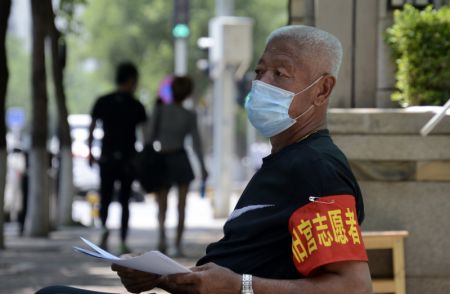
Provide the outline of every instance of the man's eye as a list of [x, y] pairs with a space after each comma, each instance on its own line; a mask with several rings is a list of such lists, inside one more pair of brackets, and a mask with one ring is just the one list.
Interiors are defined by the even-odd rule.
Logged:
[[286, 75], [280, 71], [275, 71], [275, 76], [280, 77], [286, 77]]
[[263, 76], [264, 72], [262, 69], [255, 69], [255, 71], [254, 71], [256, 75], [256, 77], [254, 78], [259, 79]]

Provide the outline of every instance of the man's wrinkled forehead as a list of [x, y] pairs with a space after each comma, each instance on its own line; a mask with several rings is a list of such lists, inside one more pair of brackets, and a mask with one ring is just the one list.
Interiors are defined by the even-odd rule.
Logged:
[[284, 40], [274, 40], [269, 42], [266, 47], [260, 60], [260, 62], [267, 59], [274, 60], [278, 60], [281, 62], [285, 61], [286, 62], [292, 62], [297, 63], [300, 58], [300, 51], [298, 47], [297, 47], [291, 42]]

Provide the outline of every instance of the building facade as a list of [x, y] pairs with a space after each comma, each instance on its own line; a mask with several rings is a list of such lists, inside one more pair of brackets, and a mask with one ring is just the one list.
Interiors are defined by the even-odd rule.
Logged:
[[422, 8], [430, 3], [437, 7], [449, 3], [448, 0], [309, 0], [289, 0], [289, 23], [313, 25], [332, 33], [341, 40], [344, 51], [343, 61], [338, 79], [337, 86], [330, 101], [330, 106], [334, 108], [384, 108], [395, 107], [390, 98], [395, 86], [395, 64], [390, 53], [390, 49], [384, 42], [385, 30], [393, 24], [393, 10], [400, 7], [407, 2]]

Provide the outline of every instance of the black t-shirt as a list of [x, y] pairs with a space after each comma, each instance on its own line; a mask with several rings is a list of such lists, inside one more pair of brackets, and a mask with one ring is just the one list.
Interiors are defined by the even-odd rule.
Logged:
[[125, 158], [129, 156], [135, 152], [136, 132], [136, 126], [146, 120], [146, 114], [144, 106], [131, 94], [122, 92], [115, 92], [98, 98], [92, 110], [91, 116], [93, 120], [101, 120], [104, 133], [102, 141], [102, 158], [108, 159], [112, 156], [118, 159]]
[[[332, 141], [327, 130], [321, 130], [300, 141], [264, 158], [262, 167], [253, 177], [245, 189], [235, 208], [224, 226], [224, 237], [219, 241], [208, 246], [205, 256], [198, 261], [198, 265], [213, 262], [241, 274], [245, 273], [267, 278], [288, 279], [301, 278], [320, 266], [329, 263], [346, 260], [366, 260], [364, 246], [357, 241], [361, 238], [358, 223], [362, 222], [364, 215], [363, 203], [360, 190], [344, 155]], [[339, 236], [335, 235], [333, 244], [333, 234], [337, 222], [329, 223], [319, 223], [306, 215], [321, 216], [324, 220], [329, 217], [330, 222], [333, 213], [345, 208], [339, 216], [344, 225], [348, 224], [348, 233], [340, 244]], [[299, 241], [295, 241], [302, 232], [303, 244], [301, 248], [311, 251], [309, 265], [295, 264], [293, 251], [299, 253], [297, 246]], [[326, 236], [319, 236], [324, 228], [330, 230], [330, 242], [326, 243]], [[350, 233], [352, 211], [358, 216], [352, 227], [353, 240]], [[341, 199], [353, 201], [353, 205], [342, 206]], [[308, 233], [305, 223], [315, 230]], [[311, 201], [310, 196], [319, 197], [317, 202]], [[296, 225], [300, 232], [292, 230]], [[311, 211], [305, 213], [305, 208]]]

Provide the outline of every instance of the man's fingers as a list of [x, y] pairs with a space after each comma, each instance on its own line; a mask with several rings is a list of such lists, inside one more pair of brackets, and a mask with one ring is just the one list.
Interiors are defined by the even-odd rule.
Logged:
[[140, 278], [142, 279], [136, 279], [122, 278], [121, 276], [121, 281], [128, 291], [133, 293], [137, 293], [150, 290], [157, 286], [161, 282], [160, 278], [154, 280], [150, 279]]
[[137, 280], [143, 279], [145, 280], [152, 281], [160, 279], [161, 277], [160, 275], [143, 272], [135, 270], [126, 270], [122, 271], [118, 271], [117, 273], [121, 278], [125, 278]]
[[111, 270], [115, 271], [115, 272], [127, 270], [129, 269], [120, 265], [116, 264], [113, 263], [111, 266]]
[[126, 283], [126, 281], [123, 281], [126, 286], [127, 290], [133, 293], [137, 293], [146, 291], [150, 290], [154, 288], [156, 284], [143, 280], [145, 281], [142, 281], [134, 283]]
[[136, 273], [141, 272], [127, 267], [126, 267], [116, 264], [113, 263], [111, 266], [111, 269], [116, 272], [120, 273], [121, 272], [125, 272]]

